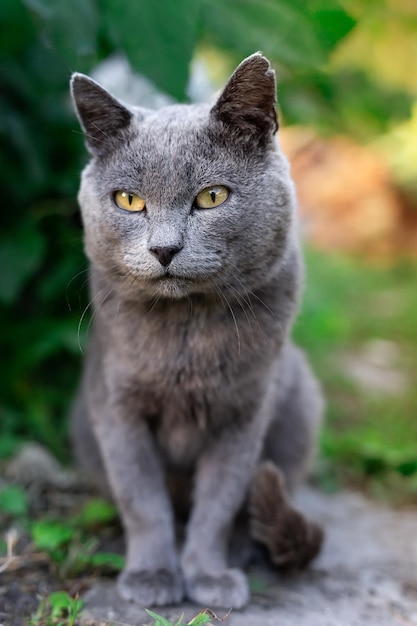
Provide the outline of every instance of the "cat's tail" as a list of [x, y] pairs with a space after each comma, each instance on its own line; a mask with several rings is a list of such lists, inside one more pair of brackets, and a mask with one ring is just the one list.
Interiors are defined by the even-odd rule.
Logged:
[[272, 563], [281, 569], [297, 569], [305, 567], [319, 553], [324, 537], [324, 533], [319, 525], [306, 519], [303, 515], [292, 506], [286, 493], [284, 476], [273, 462], [265, 462], [259, 466], [254, 477], [251, 488], [249, 507], [250, 517], [250, 529], [252, 538], [265, 546], [268, 550]]

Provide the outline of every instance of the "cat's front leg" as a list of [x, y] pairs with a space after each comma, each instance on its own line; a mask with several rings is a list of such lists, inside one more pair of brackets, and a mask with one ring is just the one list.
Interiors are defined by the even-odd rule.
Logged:
[[187, 530], [187, 535], [182, 556], [182, 563], [187, 595], [192, 600], [211, 607], [242, 608], [249, 600], [249, 591], [246, 577], [241, 570], [227, 567], [228, 543], [233, 520], [244, 500], [259, 455], [262, 432], [260, 423], [253, 423], [225, 430], [220, 437], [207, 448], [200, 459], [197, 467], [194, 490], [194, 504]]
[[183, 598], [183, 581], [176, 551], [172, 508], [166, 490], [162, 468], [151, 433], [143, 420], [128, 415], [118, 406], [106, 406], [94, 421], [94, 430], [100, 447], [109, 481], [120, 512], [125, 531], [127, 548], [126, 565], [118, 580], [118, 592], [125, 599], [149, 606], [176, 603]]

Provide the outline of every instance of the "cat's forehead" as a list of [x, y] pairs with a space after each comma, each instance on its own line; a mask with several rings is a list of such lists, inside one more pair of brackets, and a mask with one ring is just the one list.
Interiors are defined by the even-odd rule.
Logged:
[[208, 105], [171, 105], [155, 111], [136, 109], [135, 119], [134, 123], [136, 131], [143, 136], [156, 137], [159, 141], [163, 141], [164, 136], [178, 139], [188, 139], [195, 138], [197, 133], [205, 128], [209, 124], [210, 114], [209, 116], [210, 108]]
[[209, 165], [221, 161], [223, 168], [228, 158], [227, 152], [213, 137], [211, 130], [213, 126], [210, 117], [210, 107], [205, 105], [176, 105], [167, 107], [154, 111], [137, 111], [131, 127], [131, 136], [127, 149], [132, 157], [131, 162], [143, 169], [152, 172], [152, 176], [167, 176], [166, 169], [170, 168], [170, 177], [179, 176], [184, 165], [193, 170], [203, 167], [207, 169]]

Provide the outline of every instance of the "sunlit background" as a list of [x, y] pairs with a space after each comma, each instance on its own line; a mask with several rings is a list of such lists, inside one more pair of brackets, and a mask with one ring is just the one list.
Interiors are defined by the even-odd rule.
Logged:
[[11, 457], [22, 442], [33, 439], [47, 446], [63, 461], [69, 461], [66, 413], [79, 373], [82, 346], [88, 338], [88, 313], [78, 325], [88, 300], [80, 221], [76, 201], [79, 173], [87, 157], [68, 95], [68, 81], [72, 70], [90, 73], [121, 96], [156, 106], [171, 100], [206, 100], [219, 89], [238, 62], [258, 49], [269, 57], [277, 73], [282, 145], [290, 159], [298, 191], [307, 265], [307, 276], [303, 309], [295, 328], [295, 337], [307, 350], [328, 397], [327, 421], [322, 435], [317, 480], [326, 490], [352, 484], [375, 496], [403, 502], [417, 501], [417, 69], [417, 4], [412, 0], [174, 0], [2, 0], [0, 15], [0, 169], [2, 196], [0, 243], [0, 336], [2, 360], [0, 383], [0, 459]]

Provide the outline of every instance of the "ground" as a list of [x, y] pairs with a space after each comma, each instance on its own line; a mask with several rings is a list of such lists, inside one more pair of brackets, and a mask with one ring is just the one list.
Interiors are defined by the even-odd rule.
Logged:
[[[254, 590], [251, 603], [246, 610], [232, 613], [225, 623], [231, 626], [343, 626], [412, 626], [417, 624], [417, 569], [416, 510], [395, 510], [375, 505], [357, 493], [346, 491], [330, 496], [312, 488], [306, 488], [300, 495], [300, 505], [325, 526], [327, 536], [322, 554], [306, 572], [283, 577], [258, 566], [250, 571], [250, 580]], [[118, 600], [113, 584], [98, 584], [86, 594], [85, 618], [107, 621], [115, 626], [128, 625], [137, 626], [150, 622], [144, 610]], [[189, 620], [201, 607], [185, 604], [179, 607], [171, 607], [158, 611], [168, 618], [178, 618], [183, 611]]]
[[[322, 553], [306, 572], [283, 576], [258, 564], [249, 570], [252, 595], [251, 604], [243, 611], [233, 611], [224, 623], [233, 626], [391, 626], [399, 625], [417, 626], [417, 546], [416, 531], [417, 509], [412, 507], [397, 509], [375, 504], [359, 493], [344, 490], [332, 495], [310, 486], [299, 492], [297, 506], [325, 526], [326, 539]], [[87, 551], [87, 541], [73, 533], [64, 559], [51, 560], [52, 551], [38, 549], [33, 539], [29, 541], [24, 518], [16, 521], [20, 535], [13, 547], [14, 558], [6, 564], [7, 558], [0, 559], [0, 624], [5, 626], [70, 624], [66, 621], [31, 621], [41, 598], [47, 598], [51, 591], [66, 590], [73, 596], [79, 594], [86, 604], [77, 624], [85, 626], [140, 626], [153, 623], [143, 608], [123, 601], [116, 594], [113, 577], [104, 578], [102, 570], [87, 560], [81, 568], [79, 557]], [[53, 463], [49, 467], [55, 473], [48, 478], [48, 455], [44, 450], [40, 466], [33, 470], [33, 451], [22, 460], [8, 468], [7, 477], [25, 482], [31, 498], [31, 511], [36, 517], [46, 506], [50, 515], [66, 519], [66, 523], [78, 519], [78, 529], [98, 535], [99, 549], [114, 551], [123, 549], [117, 537], [121, 530], [114, 521], [97, 531], [98, 517], [103, 521], [103, 509], [95, 509], [95, 519], [85, 517], [81, 525], [80, 513], [91, 499], [91, 495], [73, 476], [59, 473]], [[177, 607], [166, 607], [156, 611], [174, 621], [184, 612], [186, 621], [204, 608], [186, 603]], [[68, 528], [61, 520], [58, 530]], [[60, 486], [50, 484], [57, 480]], [[215, 610], [221, 618], [223, 612]]]

